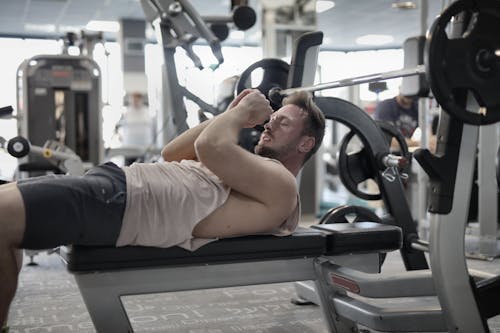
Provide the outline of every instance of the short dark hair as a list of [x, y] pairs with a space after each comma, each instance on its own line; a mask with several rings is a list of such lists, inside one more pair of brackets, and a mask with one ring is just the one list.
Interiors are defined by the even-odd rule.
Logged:
[[307, 113], [307, 116], [304, 122], [304, 128], [301, 135], [311, 136], [315, 138], [315, 146], [305, 155], [304, 164], [313, 155], [317, 152], [322, 143], [325, 130], [325, 115], [315, 103], [311, 94], [305, 91], [298, 91], [291, 94], [284, 98], [282, 103], [283, 105], [292, 104], [297, 106]]

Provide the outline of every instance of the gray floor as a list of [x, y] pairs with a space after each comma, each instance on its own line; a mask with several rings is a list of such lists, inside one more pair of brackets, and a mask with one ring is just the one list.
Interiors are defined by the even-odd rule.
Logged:
[[[136, 332], [172, 332], [195, 333], [248, 332], [260, 333], [327, 332], [319, 307], [312, 305], [299, 307], [289, 302], [294, 295], [293, 283], [245, 287], [126, 297], [124, 302]], [[44, 254], [37, 257], [40, 266], [24, 266], [20, 279], [18, 293], [13, 303], [9, 321], [11, 333], [24, 332], [54, 332], [95, 332], [72, 275], [68, 274], [57, 255], [48, 256]], [[490, 262], [474, 260], [469, 262], [470, 267], [500, 274], [500, 259]], [[403, 271], [403, 267], [398, 252], [389, 255], [384, 268], [385, 272]], [[495, 317], [488, 322], [492, 332], [500, 332], [500, 317]]]

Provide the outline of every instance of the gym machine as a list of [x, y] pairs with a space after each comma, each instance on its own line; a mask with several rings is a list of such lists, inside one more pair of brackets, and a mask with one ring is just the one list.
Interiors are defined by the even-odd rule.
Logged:
[[[101, 103], [101, 73], [99, 67], [91, 58], [84, 56], [56, 55], [39, 55], [26, 60], [19, 66], [17, 73], [17, 83], [18, 99], [17, 104], [18, 134], [29, 139], [35, 145], [42, 146], [46, 140], [54, 140], [68, 147], [80, 157], [85, 164], [99, 165], [103, 158]], [[52, 169], [49, 162], [40, 157], [30, 156], [25, 159], [20, 160], [20, 170], [30, 172], [30, 175], [36, 175], [43, 171]]]
[[[479, 272], [472, 272], [467, 269], [464, 244], [469, 205], [480, 125], [497, 123], [500, 114], [498, 95], [494, 92], [498, 86], [499, 55], [500, 39], [494, 35], [499, 26], [500, 10], [499, 1], [456, 1], [436, 21], [430, 31], [426, 54], [427, 73], [432, 92], [447, 113], [442, 112], [438, 132], [438, 146], [435, 156], [427, 150], [418, 150], [414, 156], [430, 177], [430, 196], [431, 228], [429, 245], [419, 242], [412, 243], [412, 247], [430, 251], [432, 275], [425, 271], [408, 273], [401, 277], [381, 279], [341, 267], [330, 276], [332, 283], [326, 284], [325, 288], [343, 289], [355, 294], [372, 297], [433, 296], [437, 295], [441, 310], [430, 302], [427, 306], [427, 314], [422, 317], [423, 321], [413, 321], [414, 317], [401, 317], [402, 309], [398, 309], [394, 312], [388, 312], [345, 295], [335, 297], [332, 308], [332, 321], [336, 314], [375, 329], [401, 331], [405, 328], [414, 331], [489, 332], [487, 319], [499, 314], [500, 278]], [[447, 37], [444, 29], [454, 16], [451, 37]], [[446, 60], [435, 61], [436, 52], [446, 52]], [[416, 276], [420, 282], [433, 281], [425, 288], [416, 284]], [[436, 325], [430, 330], [429, 323], [435, 320]], [[414, 315], [418, 319], [418, 312], [413, 307]], [[489, 179], [494, 178], [494, 172], [490, 172]], [[467, 48], [474, 48], [473, 52], [468, 53]], [[447, 324], [439, 329], [440, 322]], [[417, 292], [407, 292], [414, 288]]]
[[[497, 300], [499, 295], [500, 279], [480, 272], [468, 272], [464, 255], [465, 224], [467, 220], [478, 135], [478, 126], [497, 123], [500, 118], [500, 98], [495, 92], [499, 84], [500, 40], [494, 33], [498, 28], [500, 17], [499, 1], [456, 1], [436, 20], [430, 30], [426, 43], [425, 64], [401, 70], [346, 79], [307, 87], [289, 88], [274, 87], [268, 91], [271, 101], [277, 105], [283, 96], [299, 90], [314, 91], [388, 79], [424, 74], [430, 83], [433, 94], [445, 112], [441, 116], [438, 137], [438, 149], [436, 155], [430, 154], [428, 150], [420, 150], [414, 155], [431, 179], [431, 197], [429, 211], [434, 214], [432, 223], [430, 244], [420, 240], [413, 234], [403, 232], [403, 250], [431, 251], [432, 275], [429, 271], [409, 272], [396, 277], [384, 277], [369, 275], [343, 267], [333, 268], [319, 283], [319, 301], [328, 307], [327, 320], [339, 329], [356, 330], [356, 323], [381, 331], [443, 331], [488, 332], [486, 319], [498, 314]], [[422, 308], [401, 309], [391, 310], [378, 307], [351, 296], [356, 294], [367, 297], [382, 298], [428, 296], [438, 296], [441, 307], [435, 302], [430, 304], [426, 298]], [[379, 166], [380, 170], [386, 167], [383, 154], [375, 150], [368, 155], [375, 159], [363, 165]], [[397, 173], [385, 174], [381, 178], [394, 182], [399, 179]], [[453, 17], [454, 37], [448, 37], [446, 30]], [[348, 166], [363, 164], [362, 158], [358, 153]], [[330, 102], [337, 118], [341, 108]], [[355, 185], [361, 172], [353, 172]], [[398, 225], [401, 221], [396, 216], [393, 221]], [[398, 192], [391, 188], [387, 193], [393, 194]], [[379, 188], [386, 189], [386, 184], [381, 185], [379, 180]], [[317, 102], [320, 106], [322, 98], [317, 98]], [[457, 225], [457, 221], [463, 221], [464, 225]], [[373, 139], [369, 139], [369, 145], [373, 145]], [[489, 174], [490, 180], [495, 175]], [[332, 263], [325, 263], [329, 268]]]
[[[84, 164], [78, 155], [68, 147], [55, 140], [48, 140], [41, 146], [34, 145], [27, 139], [21, 136], [17, 136], [9, 140], [7, 140], [0, 136], [0, 148], [4, 149], [12, 156], [19, 159], [29, 155], [41, 157], [53, 166], [54, 170], [58, 173], [63, 173], [78, 176], [82, 176], [85, 171]], [[0, 108], [0, 119], [4, 118], [4, 119], [12, 116], [13, 108], [10, 106]]]
[[[450, 65], [466, 63], [465, 73], [453, 73], [454, 88], [462, 88], [466, 83], [476, 86], [473, 91], [462, 90], [460, 94], [454, 95], [454, 104], [461, 105], [462, 109], [474, 110], [464, 117], [458, 117], [443, 104], [443, 109], [450, 113], [441, 115], [438, 131], [438, 143], [435, 156], [427, 150], [416, 151], [415, 156], [430, 178], [430, 197], [431, 227], [429, 247], [433, 279], [447, 325], [451, 330], [459, 332], [489, 332], [487, 319], [500, 314], [498, 303], [500, 292], [500, 280], [498, 276], [477, 281], [469, 275], [465, 258], [464, 238], [473, 179], [479, 136], [480, 125], [497, 123], [500, 115], [497, 90], [500, 79], [498, 72], [500, 68], [500, 39], [494, 32], [498, 30], [500, 14], [500, 5], [498, 1], [459, 1], [452, 4], [441, 16], [435, 25], [448, 21], [455, 17], [450, 39], [439, 29], [430, 29], [435, 31], [429, 38], [439, 40], [437, 47], [453, 50], [450, 57], [462, 47], [471, 47], [474, 42], [477, 54], [461, 54]], [[438, 70], [430, 80], [431, 88], [437, 99], [444, 80], [438, 76], [444, 73]], [[486, 122], [478, 122], [477, 120], [492, 115], [497, 115]], [[494, 171], [489, 177], [495, 179]], [[478, 67], [473, 65], [479, 61]]]
[[220, 40], [209, 27], [209, 23], [218, 32], [222, 25], [233, 21], [238, 28], [244, 30], [249, 29], [255, 22], [256, 17], [254, 10], [245, 5], [237, 7], [233, 10], [233, 16], [208, 17], [202, 18], [188, 0], [140, 0], [147, 21], [152, 24], [157, 36], [158, 43], [162, 46], [164, 55], [163, 80], [162, 113], [158, 115], [158, 123], [160, 127], [157, 132], [161, 134], [159, 145], [164, 145], [183, 132], [188, 129], [187, 116], [184, 100], [186, 98], [196, 103], [203, 111], [216, 115], [223, 111], [205, 102], [185, 88], [179, 84], [174, 57], [177, 47], [182, 47], [197, 68], [203, 69], [202, 62], [193, 50], [193, 44], [201, 38], [207, 41], [219, 66], [224, 60], [221, 50]]

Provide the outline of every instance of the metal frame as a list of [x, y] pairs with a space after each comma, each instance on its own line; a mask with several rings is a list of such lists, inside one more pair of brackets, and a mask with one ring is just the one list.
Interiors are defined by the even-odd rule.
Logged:
[[[397, 303], [397, 307], [379, 306], [361, 299], [355, 295], [377, 298], [409, 297], [418, 296], [428, 296], [433, 294], [433, 289], [431, 277], [428, 271], [407, 272], [397, 275], [382, 277], [375, 274], [369, 274], [346, 268], [324, 260], [315, 260], [315, 268], [319, 277], [315, 282], [321, 304], [324, 309], [329, 327], [335, 327], [334, 332], [357, 332], [357, 325], [361, 324], [377, 331], [396, 332], [444, 332], [448, 330], [444, 322], [439, 304], [435, 298], [420, 298], [408, 303]], [[418, 290], [421, 286], [423, 290]], [[339, 280], [347, 283], [338, 282]]]
[[498, 146], [498, 134], [499, 124], [493, 124], [480, 127], [479, 132], [478, 169], [478, 212], [479, 234], [478, 251], [479, 255], [489, 258], [494, 258], [500, 254], [498, 238], [498, 185], [492, 181], [492, 177], [496, 172], [496, 154]]
[[357, 106], [347, 101], [341, 99], [330, 97], [316, 97], [315, 102], [325, 114], [326, 118], [343, 123], [356, 133], [362, 142], [370, 158], [370, 164], [377, 168], [375, 177], [385, 205], [388, 211], [391, 215], [396, 225], [402, 228], [404, 237], [403, 243], [403, 247], [400, 251], [407, 270], [428, 269], [428, 264], [423, 252], [411, 248], [411, 244], [412, 240], [418, 239], [417, 227], [413, 219], [409, 205], [405, 197], [403, 185], [397, 168], [391, 167], [381, 171], [379, 157], [389, 154], [389, 146], [384, 135], [378, 126], [372, 118]]
[[479, 127], [470, 125], [463, 125], [463, 130], [457, 167], [456, 179], [453, 196], [452, 211], [448, 214], [431, 214], [430, 251], [430, 261], [438, 297], [442, 305], [447, 325], [455, 331], [460, 332], [488, 332], [488, 328], [481, 315], [472, 289], [465, 259], [465, 230], [468, 214], [468, 204], [463, 204], [470, 202], [477, 144], [478, 143]]
[[[134, 332], [121, 299], [122, 296], [190, 290], [277, 283], [317, 279], [314, 263], [315, 258], [299, 258], [297, 259], [285, 259], [228, 263], [192, 266], [175, 266], [93, 272], [81, 272], [73, 273], [93, 323], [98, 332]], [[331, 257], [332, 261], [337, 261], [358, 267], [364, 267], [368, 270], [378, 268], [378, 254], [361, 254]], [[331, 326], [330, 331], [334, 331]]]

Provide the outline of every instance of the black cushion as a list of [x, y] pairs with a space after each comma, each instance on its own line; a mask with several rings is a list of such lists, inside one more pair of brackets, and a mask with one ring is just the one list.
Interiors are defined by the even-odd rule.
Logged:
[[400, 227], [372, 222], [357, 222], [355, 223], [339, 223], [315, 225], [311, 228], [334, 233], [327, 245], [327, 253], [334, 254], [369, 252], [387, 252], [401, 248], [402, 244], [402, 231]]
[[95, 247], [79, 246], [65, 247], [61, 249], [61, 256], [67, 262], [69, 271], [107, 270], [112, 269], [159, 266], [203, 264], [223, 262], [261, 260], [283, 258], [313, 257], [323, 254], [326, 249], [326, 234], [318, 230], [300, 228], [291, 236], [282, 237], [272, 236], [250, 236], [224, 239], [210, 243], [193, 252], [185, 250], [179, 247], [162, 248], [134, 246], [118, 247]]
[[248, 261], [259, 261], [275, 259], [289, 259], [348, 253], [385, 252], [401, 248], [402, 237], [401, 229], [397, 227], [368, 222], [362, 222], [354, 224], [343, 223], [314, 226], [314, 229], [308, 228], [298, 228], [294, 234], [285, 237], [269, 236], [250, 236], [224, 239], [210, 243], [193, 252], [188, 251], [178, 247], [162, 248], [132, 246], [120, 247], [100, 247], [74, 246], [61, 248], [60, 253], [67, 265], [69, 271], [77, 272], [163, 266], [209, 264]]

